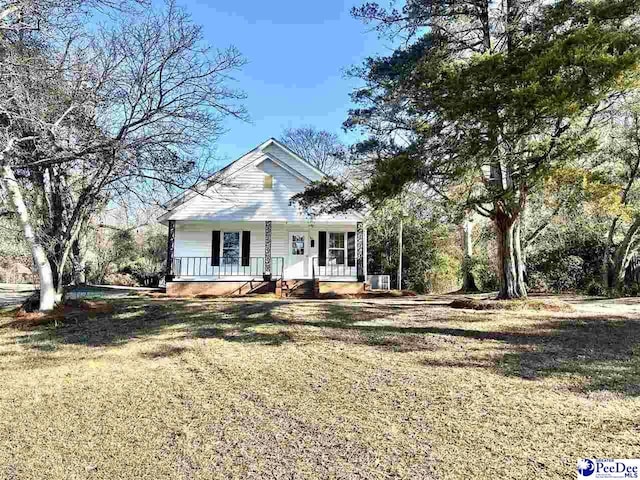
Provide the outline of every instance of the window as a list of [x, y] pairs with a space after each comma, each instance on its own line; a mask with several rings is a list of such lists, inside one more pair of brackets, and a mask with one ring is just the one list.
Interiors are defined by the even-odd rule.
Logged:
[[304, 251], [305, 237], [303, 234], [291, 234], [291, 255], [304, 255]]
[[329, 264], [336, 265], [344, 265], [345, 261], [345, 234], [342, 232], [329, 232], [328, 251], [328, 256]]
[[240, 251], [240, 232], [224, 232], [223, 237], [222, 251], [223, 263], [229, 265], [234, 265], [239, 263]]
[[264, 180], [264, 189], [272, 189], [273, 187], [273, 176], [271, 175], [265, 175]]

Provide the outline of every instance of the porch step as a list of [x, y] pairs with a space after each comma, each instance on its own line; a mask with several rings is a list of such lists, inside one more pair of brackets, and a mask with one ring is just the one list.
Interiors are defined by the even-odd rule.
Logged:
[[281, 280], [281, 284], [280, 291], [281, 297], [292, 298], [315, 298], [317, 293], [316, 285], [316, 281], [308, 279], [301, 279], [299, 280]]
[[272, 282], [268, 281], [248, 281], [235, 290], [224, 295], [226, 297], [240, 296], [259, 293], [266, 293], [273, 292], [273, 286]]

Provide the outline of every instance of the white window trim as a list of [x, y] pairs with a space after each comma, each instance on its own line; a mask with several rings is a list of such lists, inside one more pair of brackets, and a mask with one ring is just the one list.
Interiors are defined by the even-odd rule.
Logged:
[[[220, 252], [219, 251], [221, 261], [220, 263], [222, 267], [224, 260], [224, 235], [227, 233], [237, 233], [239, 237], [239, 245], [238, 264], [237, 262], [238, 267], [241, 263], [243, 247], [242, 245], [243, 239], [242, 230], [238, 231], [239, 230], [231, 230], [227, 231], [221, 231]], [[235, 265], [237, 264], [226, 264], [229, 265]]]
[[301, 230], [302, 231], [295, 230], [297, 231], [289, 230], [287, 236], [287, 241], [288, 257], [295, 256], [292, 252], [292, 244], [291, 242], [292, 234], [303, 234], [304, 240], [304, 254], [298, 254], [298, 256], [308, 256], [310, 249], [310, 235], [307, 231]]
[[[347, 232], [334, 232], [328, 231], [327, 234], [328, 238], [327, 239], [327, 244], [326, 253], [327, 265], [330, 265], [331, 258], [329, 254], [331, 250], [343, 250], [344, 255], [343, 260], [344, 260], [342, 264], [337, 263], [334, 265], [340, 265], [346, 267], [348, 263], [347, 254], [348, 256], [348, 241]], [[343, 242], [344, 246], [343, 248], [335, 247], [330, 247], [331, 241], [331, 234], [343, 234]]]

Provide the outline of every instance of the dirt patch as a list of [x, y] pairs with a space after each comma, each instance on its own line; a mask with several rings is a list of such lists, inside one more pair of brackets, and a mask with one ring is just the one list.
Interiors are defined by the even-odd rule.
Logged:
[[151, 298], [170, 298], [170, 296], [163, 292], [145, 292], [140, 294], [140, 296]]
[[141, 356], [148, 359], [153, 359], [166, 358], [180, 355], [188, 350], [185, 346], [181, 346], [169, 344], [165, 344], [167, 345], [162, 345], [158, 348], [154, 350], [150, 351], [142, 352]]
[[204, 300], [211, 299], [246, 298], [253, 298], [269, 300], [272, 299], [281, 299], [280, 295], [276, 295], [275, 293], [248, 293], [250, 294], [238, 295], [226, 295], [204, 294], [200, 294], [188, 296], [172, 297], [173, 298], [197, 299]]
[[568, 303], [556, 300], [535, 300], [531, 299], [519, 300], [463, 299], [457, 299], [448, 304], [452, 308], [460, 309], [483, 310], [508, 310], [512, 311], [525, 310], [563, 312], [573, 312], [576, 310]]
[[103, 301], [77, 300], [68, 300], [63, 303], [59, 304], [50, 312], [32, 312], [26, 311], [23, 307], [13, 310], [14, 321], [7, 324], [6, 327], [20, 329], [30, 329], [34, 327], [52, 323], [56, 324], [71, 319], [93, 315], [106, 313], [110, 313], [114, 310], [112, 305]]
[[329, 293], [321, 294], [316, 298], [323, 299], [391, 299], [405, 297], [418, 297], [415, 292], [407, 290], [400, 291], [394, 290], [388, 291], [368, 291], [355, 294], [345, 294]]

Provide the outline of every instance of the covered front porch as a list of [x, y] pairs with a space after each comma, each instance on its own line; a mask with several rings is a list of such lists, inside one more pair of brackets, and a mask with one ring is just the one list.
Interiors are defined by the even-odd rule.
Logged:
[[318, 280], [324, 282], [363, 282], [366, 277], [366, 230], [362, 222], [328, 223], [257, 221], [190, 221], [168, 220], [169, 229], [167, 255], [167, 282], [249, 282], [285, 280]]

